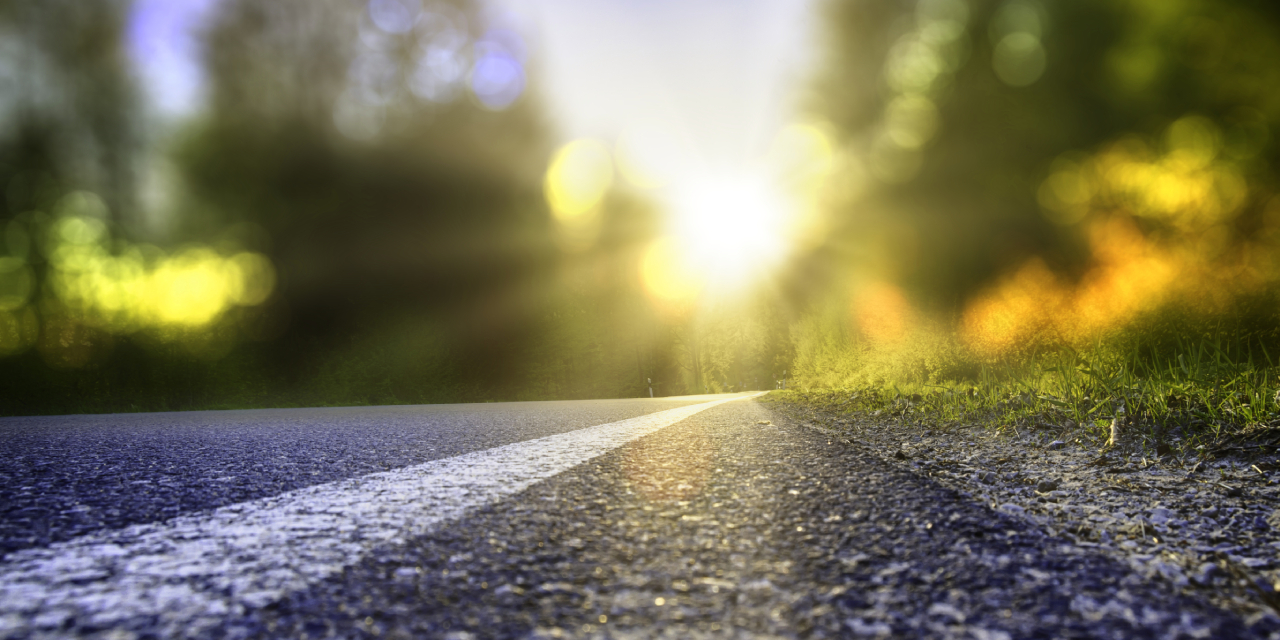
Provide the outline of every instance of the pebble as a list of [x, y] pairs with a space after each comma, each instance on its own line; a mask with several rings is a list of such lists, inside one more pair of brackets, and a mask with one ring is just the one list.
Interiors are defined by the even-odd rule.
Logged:
[[[1271, 603], [1280, 604], [1280, 596], [1250, 585], [1256, 583], [1280, 585], [1280, 487], [1252, 468], [1280, 464], [1280, 455], [1262, 452], [1250, 458], [1182, 461], [1172, 455], [1153, 456], [1126, 445], [1100, 456], [1100, 442], [1055, 440], [1044, 447], [1053, 455], [1034, 454], [1035, 437], [1001, 436], [976, 423], [929, 429], [911, 464], [912, 471], [1025, 520], [1081, 549], [1095, 549], [1121, 560], [1157, 554], [1167, 569], [1153, 572], [1151, 578], [1206, 595], [1218, 606], [1236, 612], [1280, 639], [1280, 618]], [[843, 414], [837, 419], [811, 407], [787, 404], [788, 408], [849, 440], [887, 447], [927, 431], [918, 425], [858, 414]], [[1221, 557], [1227, 547], [1239, 560]], [[1260, 561], [1244, 563], [1244, 557]]]

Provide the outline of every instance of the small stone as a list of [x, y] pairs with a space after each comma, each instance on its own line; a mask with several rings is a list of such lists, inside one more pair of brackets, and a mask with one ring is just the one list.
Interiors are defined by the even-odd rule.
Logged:
[[1269, 526], [1274, 529], [1280, 529], [1280, 510], [1275, 510], [1267, 517], [1266, 521]]
[[1011, 503], [1006, 503], [1000, 506], [1000, 510], [1010, 514], [1020, 516], [1025, 515], [1025, 509], [1018, 505]]
[[953, 605], [942, 603], [934, 603], [928, 609], [927, 614], [931, 616], [940, 616], [950, 618], [953, 622], [962, 624], [966, 618], [965, 614]]
[[1206, 585], [1211, 584], [1213, 577], [1221, 572], [1220, 568], [1216, 563], [1210, 562], [1205, 562], [1200, 565], [1195, 576], [1191, 580], [1197, 584], [1202, 585]]
[[1188, 580], [1183, 573], [1180, 567], [1176, 565], [1158, 558], [1151, 561], [1148, 565], [1149, 568], [1170, 582], [1178, 586], [1185, 586]]
[[907, 460], [909, 457], [907, 453], [904, 450], [900, 449], [895, 452], [894, 457], [899, 460]]
[[987, 629], [979, 627], [969, 627], [967, 631], [977, 640], [1011, 640], [1012, 636], [1006, 631], [995, 629]]
[[1059, 440], [1055, 440], [1047, 445], [1046, 449], [1053, 450], [1060, 450], [1066, 447], [1066, 442]]
[[1241, 557], [1238, 562], [1251, 569], [1256, 569], [1267, 568], [1273, 564], [1272, 560], [1265, 558]]
[[850, 618], [845, 621], [845, 625], [857, 636], [865, 636], [880, 637], [887, 636], [893, 632], [892, 627], [881, 621], [875, 621], [867, 622], [860, 618]]
[[1036, 491], [1040, 493], [1047, 493], [1056, 490], [1059, 484], [1055, 480], [1046, 478], [1039, 481], [1036, 486]]

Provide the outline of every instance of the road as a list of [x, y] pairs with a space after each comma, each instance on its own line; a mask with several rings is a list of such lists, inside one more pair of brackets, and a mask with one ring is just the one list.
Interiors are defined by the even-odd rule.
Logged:
[[1143, 580], [1114, 561], [1045, 535], [1029, 525], [771, 412], [748, 395], [633, 400], [20, 418], [0, 420], [1, 523], [7, 552], [0, 566], [0, 638], [53, 637], [376, 637], [387, 638], [664, 637], [1250, 637], [1244, 622], [1195, 598]]

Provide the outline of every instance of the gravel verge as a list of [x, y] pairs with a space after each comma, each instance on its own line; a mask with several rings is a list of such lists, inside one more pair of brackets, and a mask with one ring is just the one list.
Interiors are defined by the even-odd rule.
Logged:
[[897, 469], [930, 479], [992, 509], [1006, 513], [1075, 548], [1096, 552], [1126, 564], [1137, 574], [1186, 595], [1202, 597], [1241, 616], [1254, 630], [1274, 634], [1280, 627], [1280, 492], [1280, 457], [1264, 448], [1237, 447], [1221, 457], [1205, 454], [1184, 458], [1127, 448], [1098, 450], [1072, 438], [1069, 430], [1001, 435], [979, 424], [961, 425], [946, 430], [913, 422], [877, 419], [864, 415], [835, 412], [800, 403], [772, 402], [768, 405], [804, 425], [847, 442]]
[[928, 637], [988, 640], [1016, 638], [1146, 638], [1265, 637], [1267, 621], [1247, 621], [1109, 555], [1047, 533], [1041, 524], [988, 507], [904, 465], [888, 462], [753, 401], [724, 404], [610, 452], [426, 536], [383, 549], [312, 588], [230, 621], [210, 637], [548, 638], [721, 638]]

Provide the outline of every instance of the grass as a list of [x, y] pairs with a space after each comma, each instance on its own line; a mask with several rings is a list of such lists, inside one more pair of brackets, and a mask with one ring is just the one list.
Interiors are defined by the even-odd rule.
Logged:
[[1004, 433], [1042, 432], [1046, 437], [1077, 440], [1092, 446], [1106, 446], [1113, 420], [1120, 420], [1129, 443], [1145, 452], [1211, 450], [1249, 441], [1249, 434], [1280, 424], [1280, 404], [1276, 403], [1280, 366], [1262, 336], [1214, 332], [1195, 337], [1176, 336], [1157, 347], [1149, 340], [1099, 342], [1082, 351], [1065, 347], [1024, 356], [1013, 362], [978, 364], [965, 379], [936, 382], [919, 373], [893, 378], [880, 378], [850, 386], [825, 388], [801, 382], [801, 390], [779, 392], [778, 401], [797, 401], [865, 418], [890, 418], [918, 423], [922, 428], [945, 430], [963, 424], [980, 424]]

